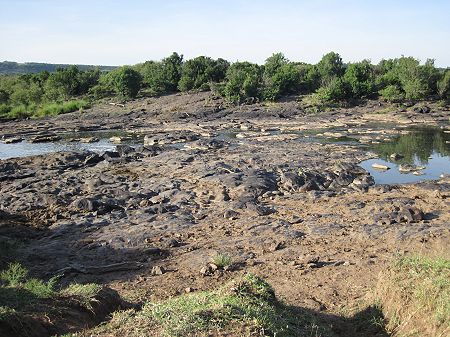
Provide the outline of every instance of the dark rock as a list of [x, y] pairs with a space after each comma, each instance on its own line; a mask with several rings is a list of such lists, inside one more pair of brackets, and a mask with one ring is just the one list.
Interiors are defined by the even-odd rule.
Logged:
[[397, 218], [398, 222], [406, 222], [410, 223], [420, 221], [424, 219], [424, 214], [421, 210], [416, 207], [404, 207], [399, 211], [398, 216]]

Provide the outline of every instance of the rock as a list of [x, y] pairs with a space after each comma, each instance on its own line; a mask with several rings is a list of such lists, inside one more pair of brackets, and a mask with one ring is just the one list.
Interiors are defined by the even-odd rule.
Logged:
[[41, 135], [37, 135], [29, 139], [31, 140], [28, 140], [32, 143], [52, 142], [62, 139], [61, 138], [61, 137], [55, 134], [43, 134]]
[[79, 198], [72, 203], [72, 206], [78, 209], [91, 212], [97, 210], [98, 208], [98, 202], [88, 198]]
[[19, 137], [12, 137], [8, 138], [3, 138], [2, 141], [3, 143], [8, 144], [16, 143], [24, 141], [23, 140], [23, 138]]
[[416, 207], [404, 207], [399, 211], [398, 216], [397, 218], [398, 222], [406, 222], [410, 223], [420, 221], [424, 219], [424, 214], [421, 210]]
[[194, 288], [188, 287], [187, 287], [184, 289], [185, 293], [189, 293], [194, 292]]
[[424, 114], [431, 112], [431, 108], [427, 106], [423, 106], [421, 107], [414, 107], [413, 110], [415, 113], [423, 113], [421, 114], [426, 113]]
[[120, 143], [124, 141], [129, 140], [132, 138], [128, 136], [114, 136], [109, 139], [109, 140], [114, 143]]
[[274, 252], [283, 248], [284, 248], [284, 242], [278, 241], [273, 243], [269, 246], [269, 251]]
[[151, 270], [151, 275], [163, 275], [165, 273], [165, 269], [161, 266], [153, 266]]
[[235, 220], [239, 218], [240, 213], [237, 212], [233, 210], [229, 209], [224, 212], [223, 217], [229, 220]]
[[246, 209], [255, 215], [262, 216], [270, 215], [271, 214], [275, 212], [272, 208], [257, 204], [253, 202], [249, 202], [247, 203], [246, 204]]
[[126, 145], [121, 144], [116, 146], [116, 151], [119, 155], [121, 157], [126, 156], [131, 153], [135, 152], [135, 150], [133, 147]]
[[391, 159], [396, 161], [400, 159], [404, 158], [404, 156], [400, 154], [396, 153], [392, 153], [390, 156]]
[[99, 138], [93, 137], [88, 137], [84, 138], [80, 138], [80, 142], [83, 143], [90, 143], [99, 142]]
[[406, 164], [401, 164], [399, 167], [399, 171], [403, 173], [409, 173], [415, 171], [419, 171], [425, 169], [425, 166], [418, 166]]
[[212, 264], [208, 264], [200, 269], [200, 274], [204, 276], [209, 276], [215, 273], [213, 272], [215, 271], [219, 268], [216, 265]]
[[380, 170], [388, 170], [391, 168], [383, 164], [378, 163], [374, 163], [373, 165], [372, 163], [372, 167], [375, 169]]

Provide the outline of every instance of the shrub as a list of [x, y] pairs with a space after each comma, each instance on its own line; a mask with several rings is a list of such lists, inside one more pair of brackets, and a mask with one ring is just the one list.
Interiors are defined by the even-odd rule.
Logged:
[[327, 84], [319, 88], [314, 95], [321, 101], [325, 103], [326, 102], [330, 102], [335, 101], [342, 100], [348, 97], [349, 89], [347, 83], [343, 79], [338, 77], [334, 77], [334, 78], [330, 80]]
[[375, 91], [374, 71], [372, 66], [368, 60], [364, 60], [357, 63], [351, 63], [347, 68], [345, 72], [344, 79], [349, 85], [352, 98], [357, 98], [370, 97]]
[[65, 100], [69, 98], [78, 94], [80, 85], [79, 80], [79, 69], [75, 66], [71, 66], [67, 68], [60, 68], [55, 72], [50, 74], [45, 84], [44, 88], [46, 97], [50, 100], [53, 101], [61, 99]]
[[228, 254], [224, 253], [217, 253], [212, 259], [212, 263], [216, 265], [217, 267], [221, 268], [229, 266], [232, 264], [232, 260], [230, 256]]
[[320, 61], [317, 65], [317, 70], [321, 77], [322, 84], [326, 84], [331, 81], [336, 77], [341, 77], [344, 73], [344, 66], [341, 58], [339, 54], [334, 52], [329, 53], [324, 55]]
[[222, 59], [214, 60], [208, 57], [200, 56], [184, 62], [182, 69], [182, 74], [178, 86], [179, 90], [184, 91], [188, 91], [194, 89], [209, 89], [208, 82], [219, 82], [224, 79], [227, 70], [229, 65], [227, 61]]
[[404, 95], [402, 91], [395, 85], [388, 85], [388, 86], [381, 90], [379, 92], [384, 99], [391, 102], [396, 102], [400, 101], [404, 99]]
[[244, 99], [252, 97], [256, 98], [260, 97], [262, 86], [262, 70], [260, 66], [247, 62], [236, 62], [229, 67], [226, 74], [226, 83], [223, 92], [226, 98], [234, 102], [240, 102]]
[[124, 66], [114, 70], [110, 72], [104, 77], [102, 77], [106, 89], [111, 90], [121, 97], [128, 98], [135, 98], [140, 90], [142, 78], [140, 74], [135, 70], [128, 66]]
[[283, 95], [289, 94], [297, 91], [299, 87], [300, 77], [299, 69], [285, 58], [283, 54], [279, 53], [278, 54], [274, 54], [266, 60], [264, 67], [263, 80], [264, 82], [263, 97], [269, 100], [275, 100]]
[[136, 68], [141, 74], [143, 78], [143, 84], [151, 90], [155, 94], [160, 94], [173, 92], [177, 90], [178, 82], [180, 81], [183, 61], [183, 57], [174, 52], [172, 55], [164, 59], [160, 62], [148, 61], [136, 67]]
[[439, 96], [443, 99], [449, 100], [450, 98], [450, 70], [448, 69], [447, 69], [442, 77], [437, 83], [437, 89]]

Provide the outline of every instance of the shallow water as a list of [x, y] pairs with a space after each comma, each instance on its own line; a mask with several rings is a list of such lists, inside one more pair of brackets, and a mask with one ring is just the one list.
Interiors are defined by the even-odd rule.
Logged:
[[[442, 174], [450, 174], [450, 133], [438, 128], [410, 128], [408, 134], [397, 136], [388, 141], [377, 144], [370, 145], [370, 149], [377, 154], [380, 158], [364, 161], [360, 165], [372, 174], [377, 184], [410, 183], [427, 180], [438, 180]], [[419, 171], [422, 175], [416, 175], [411, 172], [407, 173], [403, 173], [399, 171], [399, 166], [403, 164], [418, 166], [425, 166], [425, 169]], [[385, 171], [376, 169], [371, 166], [375, 163], [387, 165], [390, 169]], [[390, 159], [390, 154], [397, 153], [404, 157], [397, 160]]]
[[[291, 133], [303, 135], [295, 141], [304, 142], [336, 143], [363, 147], [376, 153], [379, 158], [365, 161], [359, 164], [365, 169], [372, 174], [377, 184], [409, 183], [426, 180], [436, 180], [443, 174], [450, 174], [450, 133], [437, 128], [410, 128], [408, 134], [403, 134], [386, 141], [376, 144], [361, 144], [356, 138], [348, 137], [330, 138], [318, 137], [313, 133], [298, 131], [290, 132], [272, 131], [268, 134], [276, 134]], [[101, 153], [105, 151], [114, 151], [117, 145], [109, 140], [113, 136], [131, 136], [123, 131], [100, 131], [98, 132], [86, 132], [74, 134], [63, 134], [61, 141], [45, 143], [30, 143], [26, 141], [13, 144], [5, 144], [0, 142], [0, 159], [38, 155], [55, 152], [68, 151], [78, 152], [87, 150]], [[398, 171], [399, 164], [407, 164], [419, 166], [427, 166], [421, 171], [422, 175], [415, 175], [411, 173], [402, 173]], [[243, 132], [242, 130], [227, 130], [218, 134], [215, 138], [221, 140], [237, 141], [236, 134]], [[131, 146], [143, 144], [143, 139], [136, 135], [132, 135], [132, 139], [122, 142]], [[73, 138], [85, 138], [88, 137], [97, 137], [100, 141], [93, 143], [82, 143], [78, 141], [69, 141]], [[375, 163], [383, 164], [391, 168], [386, 171], [376, 170], [371, 165]], [[394, 152], [403, 156], [400, 160], [394, 161], [390, 157]], [[185, 142], [170, 145], [179, 148], [183, 148]], [[239, 142], [249, 140], [246, 138], [241, 138]], [[246, 131], [246, 133], [259, 132], [257, 131]]]
[[[120, 131], [103, 131], [101, 132], [84, 132], [73, 134], [67, 134], [59, 135], [63, 138], [60, 141], [39, 143], [31, 143], [26, 140], [18, 143], [10, 144], [5, 144], [0, 141], [0, 159], [5, 159], [38, 155], [49, 153], [73, 151], [74, 152], [91, 151], [99, 153], [107, 151], [115, 151], [117, 144], [110, 141], [109, 139], [114, 136], [125, 136], [129, 135]], [[95, 137], [99, 139], [99, 142], [89, 143], [83, 143], [79, 141], [70, 141], [70, 139], [77, 138], [86, 138], [89, 137]], [[123, 144], [133, 145], [138, 144], [138, 140], [135, 138], [130, 139], [132, 140], [124, 141]]]

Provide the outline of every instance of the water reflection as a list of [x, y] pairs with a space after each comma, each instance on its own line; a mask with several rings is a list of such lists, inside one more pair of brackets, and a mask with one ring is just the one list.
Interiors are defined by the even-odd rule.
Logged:
[[[450, 156], [450, 143], [450, 133], [447, 133], [443, 130], [435, 128], [410, 128], [408, 134], [397, 136], [390, 141], [372, 145], [372, 150], [378, 154], [382, 159], [396, 163], [403, 164], [410, 164], [423, 165], [427, 164], [431, 156], [434, 154], [446, 157]], [[397, 153], [404, 157], [397, 160], [393, 160], [389, 157], [394, 153]]]
[[[410, 133], [394, 137], [392, 140], [377, 144], [372, 144], [370, 149], [379, 156], [379, 159], [372, 159], [362, 162], [361, 166], [372, 174], [377, 184], [411, 183], [426, 180], [438, 180], [442, 174], [450, 174], [450, 132], [435, 128], [413, 128], [408, 130]], [[413, 169], [409, 172], [399, 172], [399, 166], [404, 164], [415, 166], [426, 166], [421, 170], [415, 170]], [[371, 166], [376, 163], [385, 165], [391, 169], [378, 171]], [[396, 154], [400, 155], [398, 159], [392, 159], [391, 154]]]

